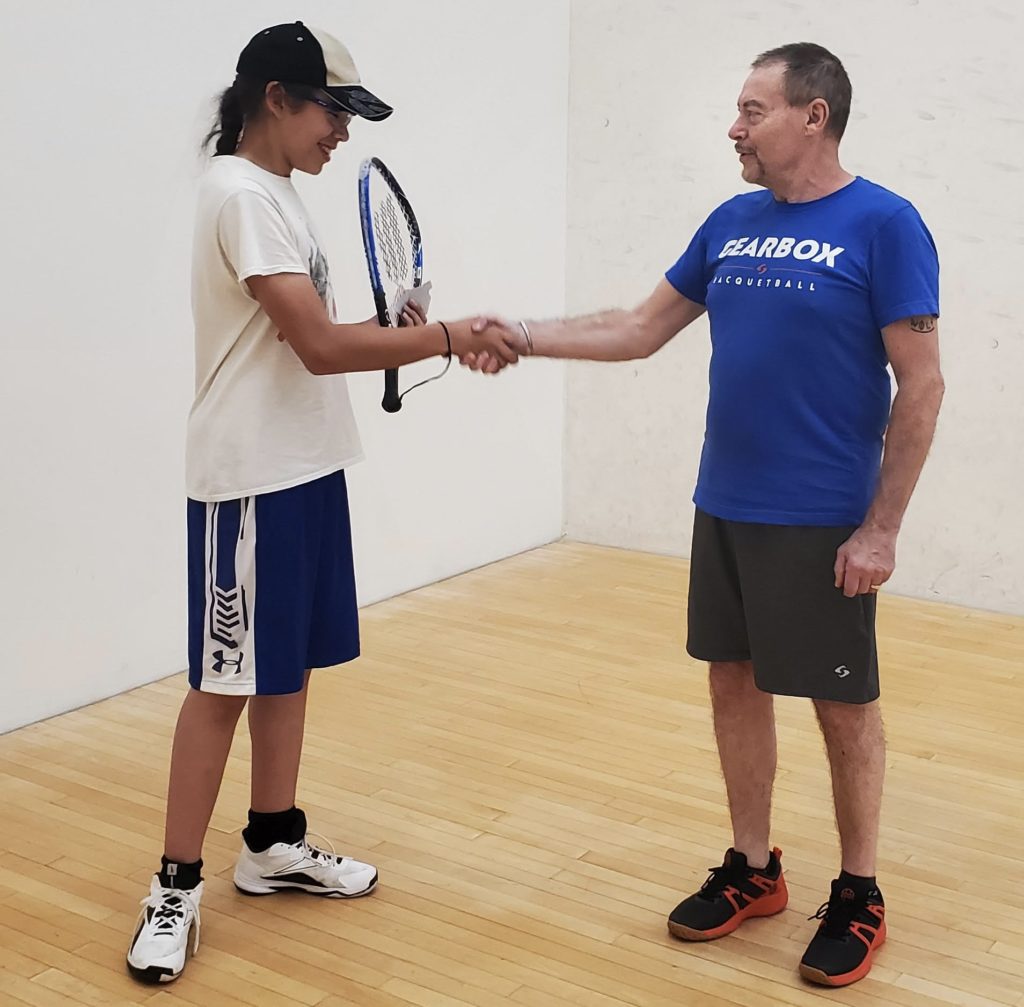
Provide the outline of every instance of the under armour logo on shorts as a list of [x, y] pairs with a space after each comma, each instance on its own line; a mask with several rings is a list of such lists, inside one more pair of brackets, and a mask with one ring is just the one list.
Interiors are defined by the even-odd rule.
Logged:
[[213, 660], [212, 669], [216, 674], [223, 674], [226, 667], [234, 666], [233, 674], [238, 675], [241, 671], [241, 665], [244, 659], [244, 653], [239, 651], [236, 657], [225, 658], [224, 650], [217, 650], [212, 653]]

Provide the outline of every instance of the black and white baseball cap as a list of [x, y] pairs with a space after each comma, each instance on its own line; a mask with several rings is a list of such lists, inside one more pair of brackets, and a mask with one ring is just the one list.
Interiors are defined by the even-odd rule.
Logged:
[[300, 21], [267, 28], [254, 36], [240, 54], [236, 72], [256, 80], [300, 84], [324, 91], [348, 112], [372, 121], [379, 121], [388, 117], [394, 110], [361, 85], [359, 74], [351, 55], [342, 43], [322, 30], [308, 27]]

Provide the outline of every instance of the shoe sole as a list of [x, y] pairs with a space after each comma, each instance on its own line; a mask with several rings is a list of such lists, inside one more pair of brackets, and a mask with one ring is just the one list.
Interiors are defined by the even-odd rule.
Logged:
[[788, 906], [788, 889], [780, 887], [775, 893], [763, 896], [736, 913], [725, 923], [715, 929], [700, 931], [668, 920], [668, 929], [671, 935], [682, 940], [697, 942], [714, 940], [732, 933], [747, 919], [769, 917], [782, 912]]
[[148, 985], [166, 984], [174, 981], [180, 977], [181, 971], [177, 972], [157, 967], [140, 968], [126, 962], [128, 971], [133, 978], [139, 982]]
[[346, 899], [359, 898], [367, 895], [374, 891], [378, 883], [378, 878], [375, 874], [373, 881], [367, 888], [358, 892], [348, 893], [337, 890], [328, 890], [292, 883], [275, 886], [245, 886], [239, 883], [238, 879], [234, 879], [235, 888], [242, 894], [251, 897], [263, 897], [287, 891], [297, 891], [323, 898], [337, 898]]
[[869, 950], [863, 962], [855, 969], [848, 973], [840, 975], [831, 976], [821, 970], [812, 968], [801, 963], [799, 967], [799, 974], [808, 981], [820, 985], [834, 987], [841, 987], [850, 985], [866, 977], [872, 968], [874, 955], [884, 944], [887, 936], [884, 932], [880, 934], [880, 938]]

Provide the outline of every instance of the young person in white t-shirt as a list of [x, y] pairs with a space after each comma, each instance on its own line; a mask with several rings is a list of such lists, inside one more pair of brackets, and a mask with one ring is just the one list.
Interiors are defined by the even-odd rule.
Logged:
[[[290, 176], [295, 169], [318, 176], [348, 132], [352, 117], [381, 121], [393, 110], [363, 86], [348, 50], [333, 37], [297, 22], [263, 30], [242, 50], [234, 83], [221, 97], [214, 158], [199, 192], [193, 254], [196, 390], [187, 430], [189, 689], [177, 723], [171, 763], [164, 854], [126, 957], [130, 973], [144, 982], [176, 980], [198, 943], [202, 848], [238, 718], [247, 703], [252, 749], [251, 810], [233, 880], [240, 892], [259, 896], [289, 888], [342, 899], [368, 894], [378, 882], [375, 867], [318, 848], [307, 841], [305, 814], [294, 805], [310, 670], [349, 662], [360, 653], [345, 468], [362, 457], [344, 376], [349, 371], [382, 370], [449, 352], [445, 327], [429, 323], [415, 303], [404, 309], [404, 326], [383, 336], [377, 321], [338, 325], [327, 262]], [[514, 364], [517, 354], [500, 330], [474, 335], [471, 320], [448, 323], [452, 352], [461, 357], [475, 348]]]

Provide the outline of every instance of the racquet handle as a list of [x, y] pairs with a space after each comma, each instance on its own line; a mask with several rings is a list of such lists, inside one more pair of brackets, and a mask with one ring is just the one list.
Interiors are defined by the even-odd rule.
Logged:
[[395, 413], [400, 410], [402, 405], [400, 396], [398, 390], [398, 369], [389, 369], [385, 371], [385, 386], [384, 395], [382, 401], [382, 407], [386, 413]]

